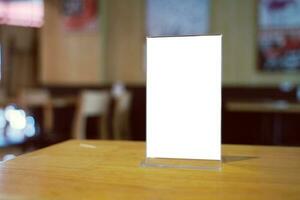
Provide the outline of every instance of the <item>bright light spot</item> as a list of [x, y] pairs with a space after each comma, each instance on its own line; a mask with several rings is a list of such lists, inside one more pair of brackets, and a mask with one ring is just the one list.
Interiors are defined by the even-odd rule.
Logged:
[[19, 143], [24, 141], [25, 137], [25, 136], [22, 132], [22, 130], [16, 129], [12, 128], [14, 127], [8, 126], [7, 131], [7, 137], [9, 141], [9, 142], [14, 143]]
[[3, 156], [2, 162], [3, 162], [14, 159], [16, 156], [13, 154], [7, 154]]
[[4, 135], [4, 129], [0, 129], [0, 146], [5, 146], [6, 142]]
[[1, 24], [5, 24], [21, 26], [37, 27], [41, 27], [43, 23], [44, 13], [44, 5], [42, 0], [37, 0], [33, 1], [0, 1], [0, 22]]
[[15, 110], [15, 107], [11, 105], [10, 105], [6, 107], [4, 111], [4, 115], [6, 119], [7, 120], [8, 120], [10, 116], [9, 115], [11, 110]]
[[3, 129], [4, 128], [6, 124], [6, 120], [4, 114], [4, 112], [1, 108], [0, 111], [0, 129]]
[[31, 116], [27, 116], [26, 118], [27, 124], [35, 126], [33, 125], [35, 125], [35, 121], [33, 117]]
[[9, 121], [12, 128], [20, 130], [25, 128], [26, 126], [26, 122], [25, 115], [24, 111], [16, 110], [12, 111], [11, 112], [11, 117]]
[[120, 97], [123, 93], [124, 95], [125, 90], [125, 87], [123, 83], [121, 82], [117, 82], [113, 85], [112, 90], [112, 95], [115, 97]]
[[9, 144], [15, 144], [23, 142], [26, 138], [27, 137], [31, 137], [35, 136], [37, 132], [36, 127], [36, 125], [34, 117], [30, 116], [26, 116], [26, 115], [25, 111], [21, 109], [17, 109], [14, 105], [8, 105], [4, 110], [0, 109], [0, 146], [5, 146]]
[[5, 117], [10, 123], [10, 125], [12, 128], [20, 130], [25, 128], [26, 126], [26, 115], [24, 111], [22, 110], [14, 109], [10, 109], [10, 108], [5, 110]]
[[26, 116], [26, 120], [27, 124], [25, 129], [24, 130], [26, 136], [28, 137], [32, 137], [34, 136], [36, 132], [35, 127], [35, 121], [33, 117], [32, 116], [28, 116], [27, 118]]

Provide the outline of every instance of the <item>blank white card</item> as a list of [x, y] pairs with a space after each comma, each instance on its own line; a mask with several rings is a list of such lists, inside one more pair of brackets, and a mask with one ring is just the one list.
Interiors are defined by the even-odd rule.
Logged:
[[221, 50], [221, 35], [216, 36], [195, 36], [169, 37], [147, 38], [147, 139], [146, 156], [149, 158], [166, 158], [189, 159], [221, 160]]

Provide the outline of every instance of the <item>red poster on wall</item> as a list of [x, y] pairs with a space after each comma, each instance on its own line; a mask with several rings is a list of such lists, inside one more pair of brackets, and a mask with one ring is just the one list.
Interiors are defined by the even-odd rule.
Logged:
[[62, 1], [63, 5], [63, 22], [64, 28], [68, 31], [84, 31], [97, 30], [98, 26], [98, 1], [96, 0], [64, 0]]
[[271, 71], [280, 70], [285, 70], [291, 71], [296, 70], [300, 70], [300, 0], [259, 0], [259, 29], [258, 33], [259, 51], [258, 50], [259, 55], [258, 59], [260, 68]]

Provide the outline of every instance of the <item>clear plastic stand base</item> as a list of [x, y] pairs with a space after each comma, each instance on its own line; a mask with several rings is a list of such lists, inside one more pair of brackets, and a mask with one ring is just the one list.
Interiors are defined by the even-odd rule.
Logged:
[[147, 167], [166, 168], [172, 168], [189, 169], [202, 170], [221, 171], [222, 169], [222, 161], [220, 160], [208, 160], [188, 159], [179, 159], [159, 158], [147, 158], [141, 163], [141, 167]]

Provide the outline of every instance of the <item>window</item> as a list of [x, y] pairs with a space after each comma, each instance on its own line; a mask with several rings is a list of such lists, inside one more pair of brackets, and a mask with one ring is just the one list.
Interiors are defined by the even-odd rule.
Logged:
[[210, 0], [147, 0], [147, 35], [151, 37], [160, 36], [169, 36], [192, 35], [200, 35], [207, 34], [209, 30]]
[[0, 24], [14, 25], [16, 26], [37, 27], [41, 27], [43, 23], [44, 11], [44, 9], [43, 0], [0, 0]]

